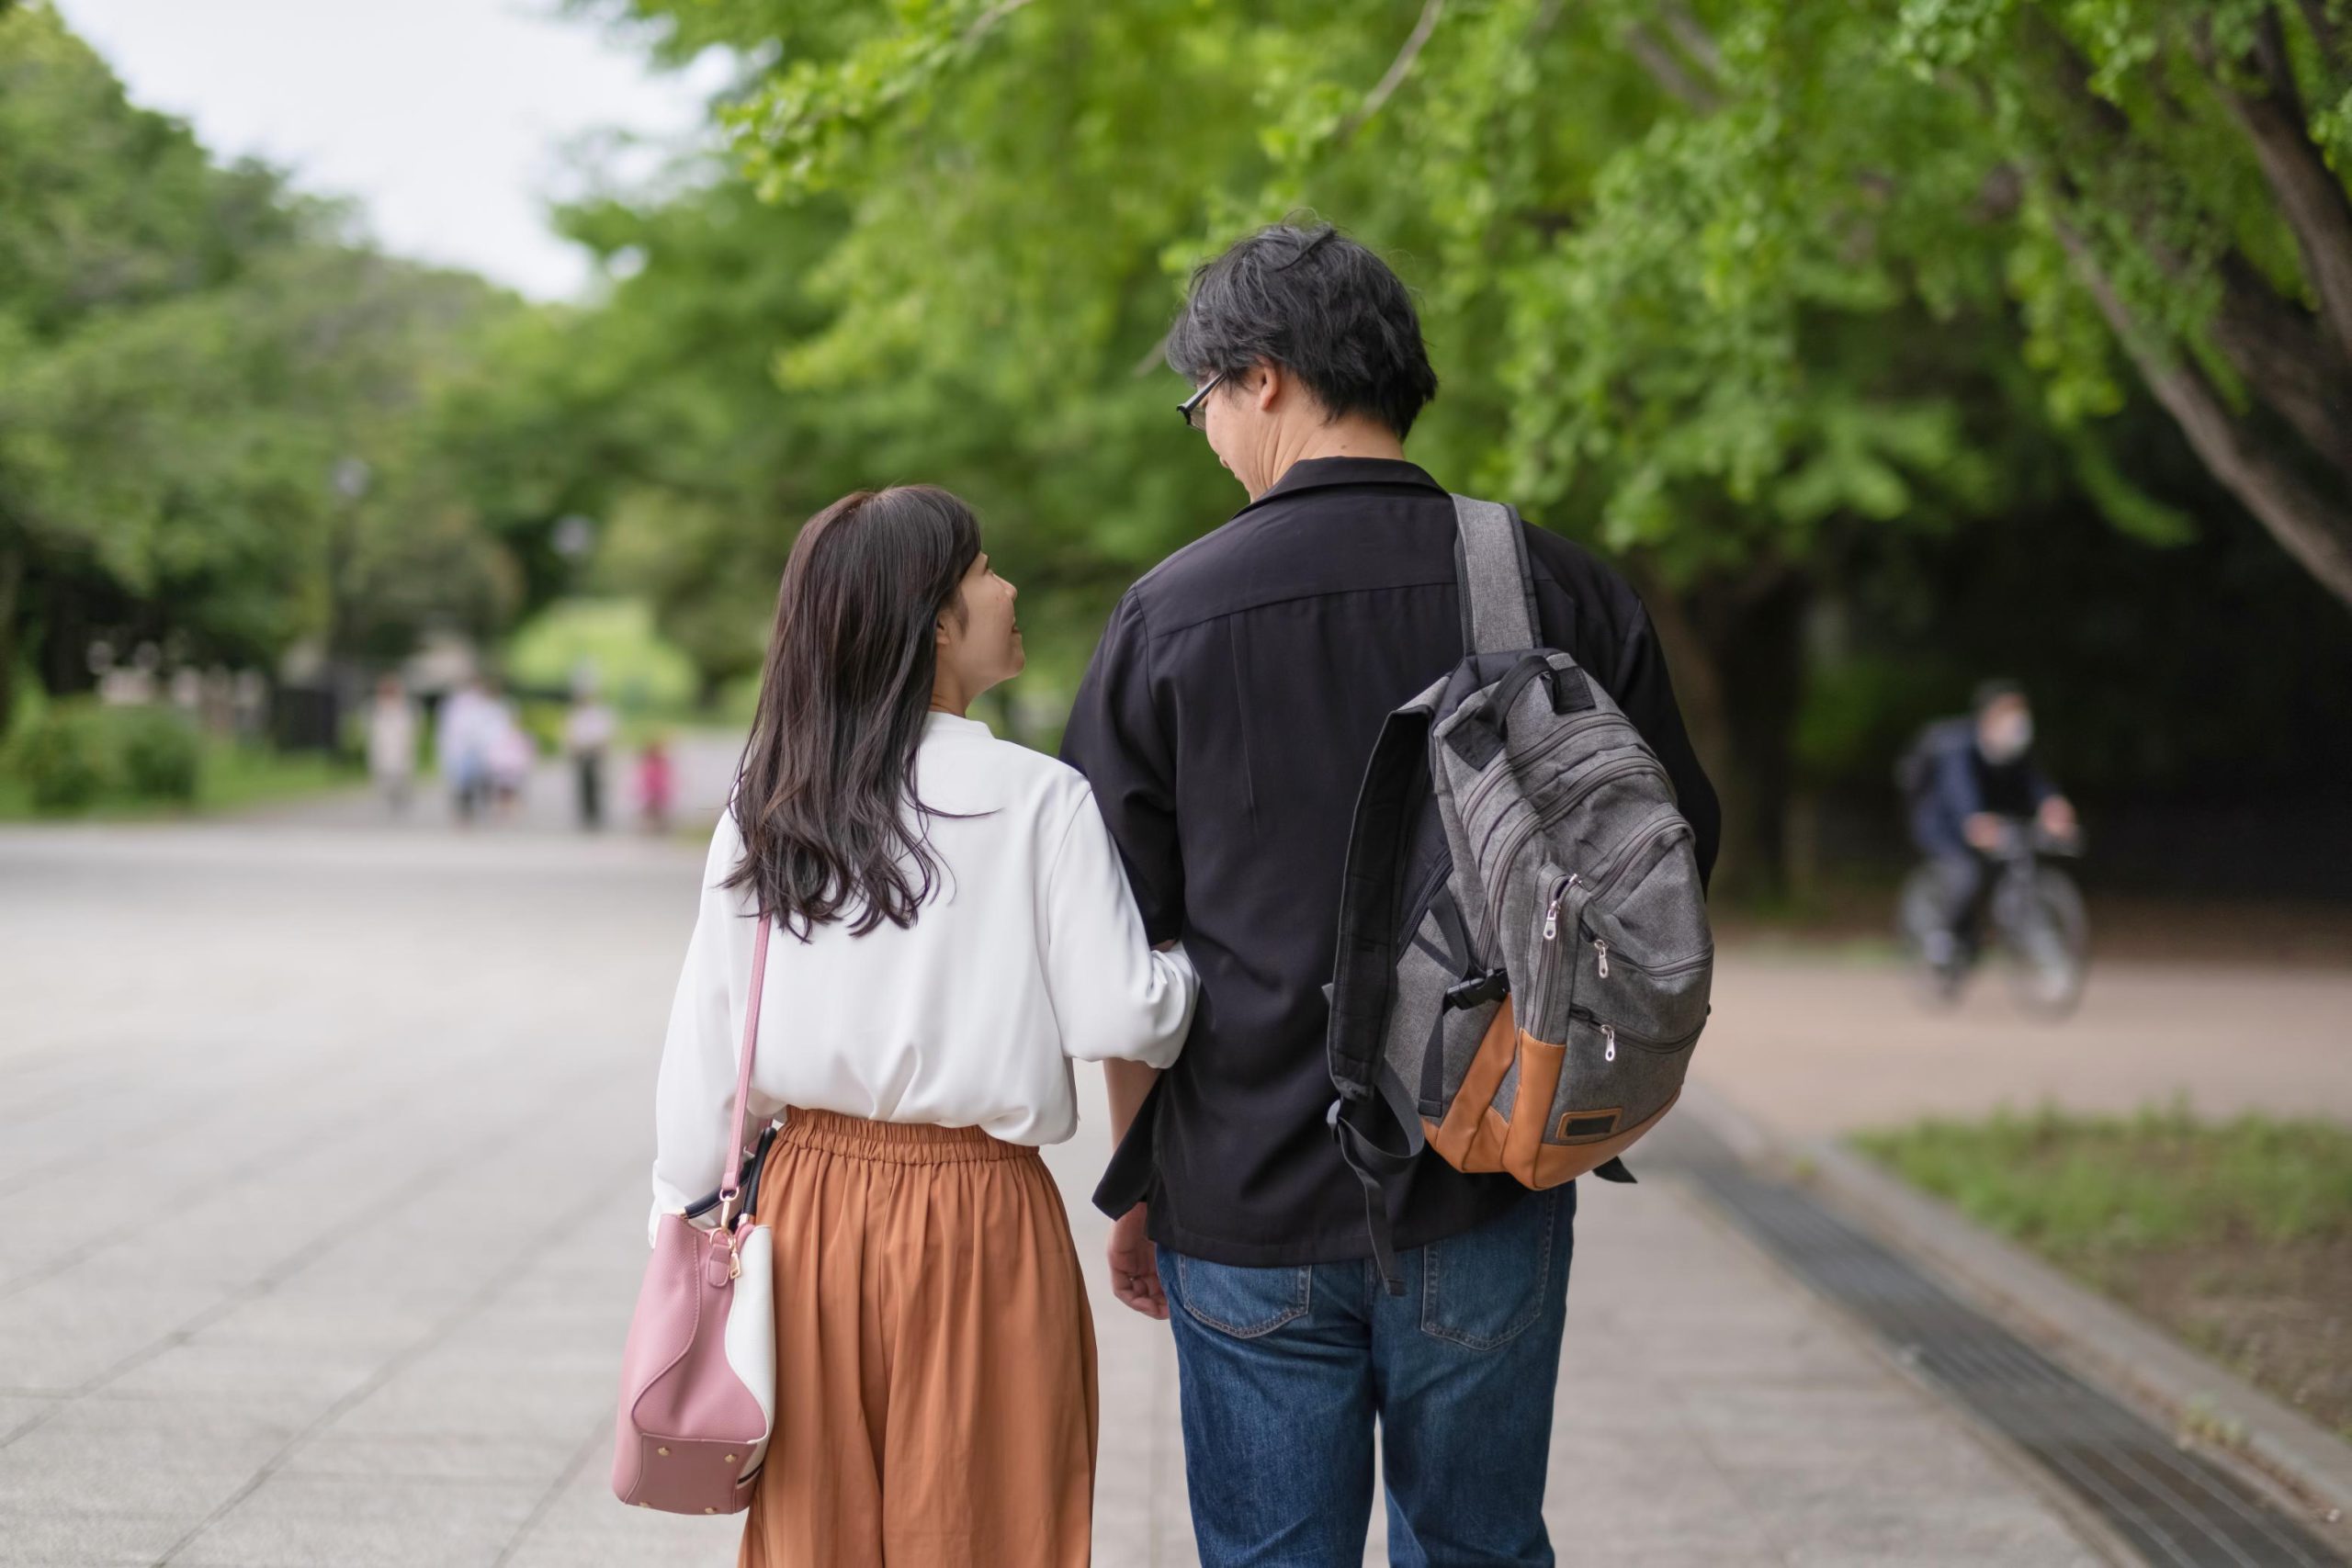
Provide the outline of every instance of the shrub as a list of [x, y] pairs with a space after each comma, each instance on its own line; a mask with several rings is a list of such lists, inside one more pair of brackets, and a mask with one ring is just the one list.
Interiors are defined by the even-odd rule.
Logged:
[[129, 793], [139, 797], [182, 802], [193, 801], [197, 794], [202, 754], [200, 741], [193, 727], [177, 713], [160, 707], [107, 709], [119, 749], [122, 777]]
[[24, 777], [35, 809], [47, 813], [65, 814], [81, 811], [111, 797], [189, 802], [197, 796], [203, 750], [196, 730], [178, 715], [165, 708], [114, 706], [77, 701], [55, 704], [22, 728], [10, 749], [9, 764]]
[[42, 812], [69, 813], [85, 809], [116, 786], [114, 761], [97, 710], [85, 705], [57, 705], [21, 729], [13, 748], [15, 767], [26, 779], [34, 807]]

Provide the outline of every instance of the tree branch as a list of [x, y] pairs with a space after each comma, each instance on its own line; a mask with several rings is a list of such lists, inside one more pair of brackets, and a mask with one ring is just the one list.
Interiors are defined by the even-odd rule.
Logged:
[[1680, 0], [1666, 0], [1657, 7], [1667, 27], [1686, 54], [1711, 76], [1720, 80], [1724, 73], [1723, 58], [1717, 42]]
[[2326, 0], [2298, 0], [2299, 8], [2307, 27], [2323, 51], [2338, 62], [2346, 46], [2343, 28], [2329, 15]]
[[2281, 215], [2296, 240], [2306, 275], [2318, 299], [2322, 322], [2340, 353], [2352, 362], [2352, 200], [2311, 138], [2276, 11], [2266, 11], [2257, 25], [2256, 48], [2247, 64], [2261, 77], [2267, 90], [2258, 93], [2241, 91], [2217, 65], [2208, 39], [2199, 51], [2222, 97], [2252, 145]]
[[[2352, 478], [2352, 359], [2301, 304], [2283, 298], [2243, 256], [2225, 253], [2217, 269], [2221, 300], [2209, 325], [2210, 341], [2261, 399], [2283, 416], [2330, 466]], [[2060, 122], [2052, 140], [2055, 145], [2080, 145], [2089, 150], [2079, 176], [2102, 187], [2105, 200], [2123, 213], [2138, 243], [2165, 276], [2187, 285], [2197, 268], [2147, 220], [2155, 203], [2135, 189], [2120, 188], [2116, 171], [2132, 166], [2128, 150], [2134, 128], [2120, 107], [2091, 88], [2087, 64], [2063, 39], [2053, 39], [2055, 68], [2051, 77], [2066, 104], [2085, 118], [2087, 134]], [[2041, 175], [2062, 199], [2078, 206], [2085, 194], [2075, 174], [2047, 168]]]
[[2164, 358], [2122, 301], [2080, 234], [2062, 220], [2056, 231], [2078, 275], [2160, 403], [2171, 414], [2210, 471], [2244, 503], [2293, 558], [2347, 605], [2352, 605], [2352, 513], [2320, 495], [2228, 407], [2206, 378], [2186, 361]]
[[1692, 75], [1671, 48], [1649, 33], [1645, 27], [1638, 25], [1628, 28], [1623, 35], [1629, 51], [1662, 90], [1702, 116], [1713, 112], [1721, 105], [1720, 94]]
[[967, 45], [975, 42], [1012, 14], [1031, 4], [1033, 0], [998, 0], [976, 18], [965, 30], [961, 36], [961, 42]]
[[2352, 375], [2314, 340], [2314, 325], [2307, 312], [2285, 302], [2242, 259], [2233, 256], [2222, 263], [2222, 299], [2211, 327], [2213, 344], [2267, 404], [2278, 412], [2332, 468], [2352, 481]]
[[1444, 0], [1425, 0], [1419, 17], [1398, 52], [1356, 111], [1349, 117], [1335, 132], [1334, 141], [1344, 143], [1375, 116], [1402, 84], [1434, 31], [1444, 9]]

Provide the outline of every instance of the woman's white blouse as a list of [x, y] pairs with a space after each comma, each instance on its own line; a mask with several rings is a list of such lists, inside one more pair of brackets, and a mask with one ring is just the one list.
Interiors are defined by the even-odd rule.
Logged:
[[[887, 923], [854, 938], [843, 921], [817, 928], [805, 942], [779, 927], [771, 937], [751, 1099], [753, 1125], [795, 1105], [879, 1121], [978, 1127], [1008, 1142], [1044, 1145], [1070, 1137], [1078, 1119], [1070, 1060], [1129, 1059], [1164, 1067], [1178, 1056], [1191, 1020], [1198, 982], [1183, 951], [1151, 952], [1115, 849], [1084, 778], [1055, 759], [995, 739], [982, 723], [933, 712], [916, 756], [917, 795], [933, 812], [926, 830], [944, 871], [939, 890], [909, 929]], [[756, 933], [748, 894], [721, 887], [742, 853], [731, 811], [721, 817], [706, 863], [701, 906], [671, 1015], [658, 1080], [654, 1214], [686, 1207], [716, 1189], [734, 1140], [727, 1124]]]

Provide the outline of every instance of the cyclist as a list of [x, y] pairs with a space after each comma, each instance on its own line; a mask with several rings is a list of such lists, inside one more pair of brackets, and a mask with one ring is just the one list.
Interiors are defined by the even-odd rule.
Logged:
[[2052, 838], [2071, 838], [2077, 823], [2074, 808], [2036, 763], [2031, 754], [2032, 714], [2024, 692], [2013, 682], [1994, 680], [1976, 689], [1972, 714], [1928, 726], [1906, 755], [1899, 773], [1909, 801], [1912, 839], [1936, 869], [1939, 896], [1932, 929], [1920, 933], [1926, 957], [1951, 987], [1964, 976], [1975, 954], [1975, 929], [1993, 868], [1990, 857], [2002, 848], [2015, 822], [2030, 818]]

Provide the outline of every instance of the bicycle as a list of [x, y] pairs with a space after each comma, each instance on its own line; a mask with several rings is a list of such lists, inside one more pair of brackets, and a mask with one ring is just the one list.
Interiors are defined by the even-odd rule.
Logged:
[[1996, 846], [1984, 852], [1994, 864], [1985, 892], [1962, 920], [1957, 952], [1939, 964], [1935, 957], [1950, 935], [1943, 926], [1944, 891], [1934, 862], [1915, 866], [1903, 886], [1898, 909], [1899, 931], [1923, 980], [1922, 995], [1932, 1005], [1948, 1005], [1956, 999], [1983, 946], [1977, 928], [1986, 925], [2005, 954], [2012, 993], [2027, 1011], [2053, 1021], [2069, 1015], [2079, 1001], [2087, 973], [2089, 928], [2085, 902], [2073, 878], [2048, 859], [2079, 857], [2083, 852], [2081, 834], [2054, 835], [2030, 822], [2011, 819]]

